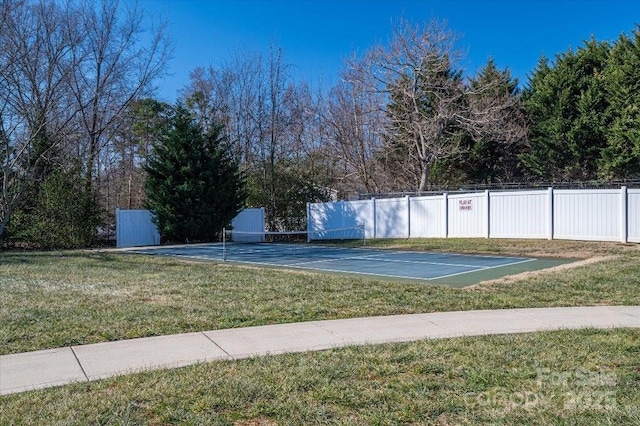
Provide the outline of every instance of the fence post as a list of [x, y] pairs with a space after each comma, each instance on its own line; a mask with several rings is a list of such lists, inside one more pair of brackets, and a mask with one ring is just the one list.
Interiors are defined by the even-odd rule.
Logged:
[[548, 192], [547, 199], [547, 236], [548, 240], [554, 240], [554, 198], [553, 187], [549, 187], [547, 191]]
[[620, 232], [621, 242], [625, 245], [628, 241], [628, 207], [627, 203], [628, 197], [627, 186], [622, 186], [620, 190]]
[[407, 228], [406, 237], [407, 239], [411, 238], [411, 199], [410, 195], [406, 195], [407, 209]]
[[373, 234], [373, 235], [374, 240], [377, 236], [377, 214], [376, 201], [375, 197], [371, 197], [372, 214]]
[[485, 212], [486, 216], [485, 221], [485, 238], [490, 238], [490, 192], [489, 190], [485, 190], [485, 201], [486, 207]]
[[116, 246], [117, 248], [121, 247], [122, 242], [121, 233], [121, 227], [122, 227], [120, 215], [120, 209], [116, 207], [115, 223], [116, 221]]
[[448, 216], [448, 193], [444, 191], [443, 196], [443, 210], [444, 234], [444, 238], [448, 238], [448, 221], [449, 223]]

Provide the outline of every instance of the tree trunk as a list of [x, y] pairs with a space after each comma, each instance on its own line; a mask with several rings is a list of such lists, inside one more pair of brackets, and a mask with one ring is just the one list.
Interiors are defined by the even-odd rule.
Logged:
[[430, 187], [430, 183], [429, 179], [431, 168], [431, 166], [427, 160], [421, 159], [421, 172], [420, 183], [418, 191], [420, 192], [427, 191]]
[[4, 241], [5, 243], [7, 228], [12, 214], [13, 208], [9, 205], [8, 205], [1, 220], [0, 225], [0, 251], [2, 251], [4, 247]]

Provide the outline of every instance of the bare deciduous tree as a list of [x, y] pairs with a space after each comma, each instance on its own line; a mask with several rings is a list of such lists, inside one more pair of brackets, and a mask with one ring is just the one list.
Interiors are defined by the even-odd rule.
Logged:
[[23, 201], [25, 191], [34, 180], [43, 179], [49, 164], [59, 160], [55, 155], [72, 129], [71, 123], [78, 109], [70, 101], [68, 86], [69, 79], [76, 65], [70, 52], [80, 43], [81, 36], [72, 30], [77, 18], [77, 11], [71, 7], [64, 9], [52, 2], [1, 2], [0, 43], [3, 47], [0, 57], [0, 148], [2, 168], [2, 193], [0, 197], [0, 249], [3, 242], [9, 221], [14, 211]]
[[456, 36], [441, 22], [434, 20], [422, 28], [403, 22], [395, 29], [391, 40], [387, 46], [376, 46], [367, 53], [365, 60], [369, 65], [369, 71], [378, 90], [388, 95], [387, 115], [390, 121], [388, 132], [388, 148], [401, 158], [407, 157], [416, 161], [419, 167], [419, 183], [417, 189], [421, 191], [428, 189], [431, 170], [438, 160], [459, 154], [461, 148], [460, 139], [455, 137], [458, 127], [459, 118], [464, 110], [464, 87], [460, 72], [454, 70], [453, 66], [462, 56], [455, 46]]
[[260, 145], [259, 141], [263, 139], [266, 127], [263, 122], [266, 96], [265, 91], [263, 60], [260, 55], [241, 52], [236, 52], [230, 60], [219, 67], [197, 68], [190, 73], [190, 82], [181, 92], [180, 100], [188, 107], [206, 132], [213, 123], [222, 124], [226, 136], [233, 145], [237, 157], [245, 169], [249, 168], [257, 161]]
[[381, 105], [384, 99], [379, 92], [371, 89], [371, 85], [362, 63], [354, 59], [341, 77], [341, 81], [330, 90], [327, 111], [325, 119], [328, 123], [329, 141], [337, 170], [336, 176], [344, 190], [370, 193], [379, 191], [381, 187], [381, 182], [384, 178], [380, 173], [378, 157], [382, 152], [383, 145], [382, 130], [385, 126], [385, 118]]
[[371, 80], [375, 83], [372, 88], [387, 95], [386, 111], [390, 122], [387, 133], [387, 153], [397, 160], [409, 160], [418, 171], [417, 190], [423, 191], [429, 188], [431, 171], [438, 162], [460, 155], [464, 149], [463, 136], [478, 137], [488, 131], [498, 131], [501, 119], [510, 112], [508, 107], [513, 100], [503, 96], [469, 97], [474, 93], [490, 92], [490, 86], [477, 85], [471, 89], [465, 82], [461, 70], [457, 68], [463, 54], [456, 48], [457, 36], [447, 28], [444, 22], [433, 20], [424, 26], [415, 26], [403, 21], [397, 26], [388, 45], [375, 47], [367, 52], [364, 58]]
[[139, 209], [144, 208], [146, 198], [144, 190], [144, 183], [146, 179], [146, 173], [143, 169], [152, 150], [151, 145], [165, 137], [173, 108], [167, 104], [150, 98], [146, 98], [132, 103], [120, 119], [115, 133], [105, 148], [101, 150], [100, 162], [104, 170], [100, 186], [102, 199], [108, 212], [114, 208]]
[[230, 61], [217, 68], [197, 69], [191, 74], [191, 83], [181, 92], [182, 99], [205, 129], [213, 123], [223, 124], [227, 138], [232, 144], [243, 169], [249, 177], [249, 202], [265, 207], [267, 226], [271, 229], [281, 229], [293, 226], [292, 213], [288, 207], [287, 199], [303, 196], [295, 193], [299, 185], [308, 187], [306, 180], [307, 176], [314, 175], [317, 163], [306, 161], [312, 158], [316, 142], [318, 119], [308, 87], [293, 81], [280, 49], [272, 45], [268, 58], [249, 52], [236, 52]]
[[[85, 159], [87, 186], [91, 186], [96, 169], [96, 161], [101, 149], [108, 140], [109, 134], [114, 132], [121, 116], [132, 102], [149, 94], [152, 82], [157, 78], [163, 75], [171, 52], [171, 47], [163, 27], [155, 29], [149, 34], [144, 30], [141, 11], [136, 8], [122, 8], [117, 0], [103, 0], [96, 6], [95, 2], [85, 1], [82, 5], [83, 14], [80, 29], [85, 35], [83, 42], [72, 52], [77, 63], [70, 86], [80, 111], [81, 141], [81, 157]], [[150, 36], [148, 44], [140, 44], [139, 40], [144, 35]]]
[[154, 79], [162, 74], [169, 54], [169, 45], [162, 29], [151, 31], [149, 44], [140, 44], [142, 34], [147, 34], [142, 25], [141, 13], [137, 9], [121, 10], [117, 1], [106, 0], [97, 5], [90, 1], [22, 0], [24, 1], [0, 1], [0, 80], [0, 150], [2, 190], [0, 201], [0, 247], [13, 212], [25, 197], [25, 191], [34, 181], [45, 177], [48, 168], [59, 162], [66, 166], [79, 161], [85, 164], [87, 188], [92, 190], [93, 178], [101, 148], [120, 122], [119, 118], [131, 102], [146, 93]]

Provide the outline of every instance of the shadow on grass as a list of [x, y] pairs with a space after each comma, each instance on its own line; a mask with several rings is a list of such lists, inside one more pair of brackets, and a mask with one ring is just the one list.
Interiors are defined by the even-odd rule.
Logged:
[[51, 251], [17, 252], [0, 252], [0, 266], [7, 265], [42, 265], [48, 263], [57, 262], [64, 259], [72, 260], [76, 262], [88, 261], [93, 262], [87, 267], [103, 266], [108, 263], [110, 267], [126, 269], [135, 264], [140, 264], [132, 257], [96, 251], [82, 250], [70, 250], [68, 251]]

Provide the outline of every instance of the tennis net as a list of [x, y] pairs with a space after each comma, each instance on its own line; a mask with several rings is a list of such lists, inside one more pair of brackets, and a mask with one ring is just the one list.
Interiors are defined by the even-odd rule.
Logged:
[[[308, 247], [308, 250], [313, 250], [313, 246], [322, 246], [322, 243], [329, 244], [333, 244], [343, 241], [354, 241], [358, 244], [364, 245], [365, 239], [365, 233], [364, 224], [350, 227], [305, 231], [261, 231], [257, 232], [253, 231], [243, 231], [224, 229], [222, 241], [223, 245], [223, 259], [227, 261], [227, 254], [233, 247], [246, 244], [267, 245], [272, 243], [293, 246], [297, 246], [296, 250], [300, 251], [300, 246]], [[282, 246], [276, 250], [283, 250]]]

